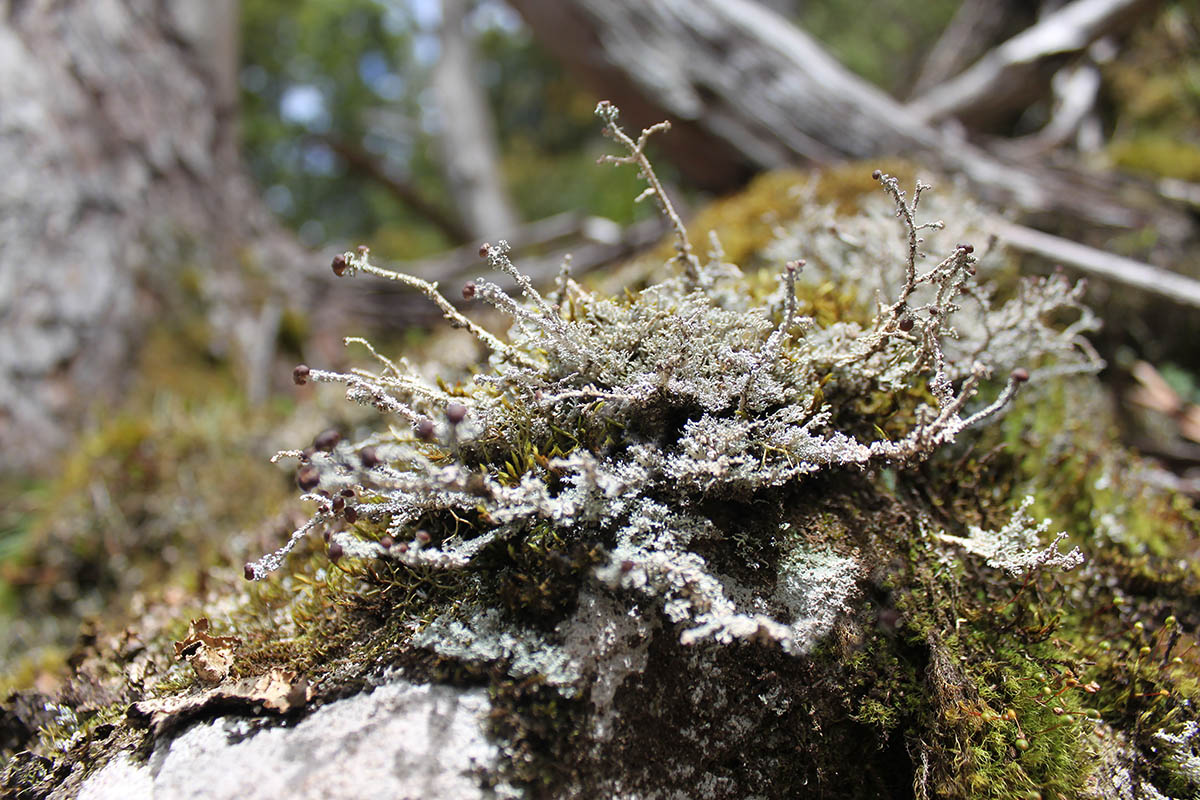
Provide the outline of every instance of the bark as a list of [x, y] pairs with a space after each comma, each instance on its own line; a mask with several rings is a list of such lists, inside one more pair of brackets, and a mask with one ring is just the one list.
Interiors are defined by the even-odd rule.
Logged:
[[442, 162], [454, 200], [472, 236], [479, 239], [501, 236], [516, 227], [517, 217], [506, 194], [500, 170], [495, 133], [472, 53], [472, 43], [464, 27], [467, 5], [463, 0], [442, 0], [441, 56], [434, 74], [433, 84], [442, 115], [441, 126]]
[[966, 175], [977, 195], [996, 205], [1037, 215], [1050, 214], [1107, 226], [1138, 227], [1153, 224], [1168, 237], [1181, 237], [1194, 228], [1192, 222], [1172, 209], [1138, 207], [1116, 199], [1102, 179], [1069, 169], [1055, 170], [1002, 158], [921, 122], [901, 104], [843, 68], [810, 37], [783, 18], [748, 0], [669, 0], [649, 5], [631, 0], [513, 0], [539, 40], [598, 95], [621, 106], [632, 127], [669, 118], [674, 126], [666, 150], [691, 181], [712, 191], [729, 191], [755, 172], [805, 162], [818, 164], [904, 153], [942, 172]]
[[[0, 202], [0, 448], [7, 454], [5, 469], [43, 462], [67, 442], [85, 410], [115, 396], [148, 318], [164, 309], [146, 301], [172, 291], [171, 270], [185, 260], [201, 269], [216, 347], [239, 353], [260, 334], [264, 295], [286, 295], [286, 269], [300, 263], [298, 248], [277, 230], [239, 166], [236, 136], [236, 2], [227, 0], [205, 4], [162, 0], [69, 0], [65, 2], [6, 2], [0, 15], [0, 160], [8, 177]], [[249, 256], [265, 267], [275, 285], [255, 297], [236, 268]]]

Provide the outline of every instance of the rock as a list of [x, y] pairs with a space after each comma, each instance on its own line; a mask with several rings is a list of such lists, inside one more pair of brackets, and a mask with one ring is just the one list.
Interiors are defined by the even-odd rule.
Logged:
[[487, 739], [482, 726], [491, 708], [485, 690], [413, 684], [406, 681], [395, 681], [323, 707], [293, 725], [263, 726], [251, 719], [227, 716], [192, 726], [173, 739], [160, 741], [144, 763], [132, 754], [120, 754], [82, 784], [79, 800], [125, 800], [129, 798], [204, 798], [208, 800], [302, 799], [375, 798], [390, 800], [437, 798], [476, 800], [520, 796], [510, 790], [485, 788], [485, 776], [495, 768], [499, 749]]

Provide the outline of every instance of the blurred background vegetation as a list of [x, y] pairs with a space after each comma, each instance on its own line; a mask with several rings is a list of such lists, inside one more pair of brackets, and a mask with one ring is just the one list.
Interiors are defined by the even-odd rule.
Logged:
[[[354, 148], [391, 176], [414, 188], [431, 205], [452, 215], [450, 195], [445, 186], [436, 139], [444, 125], [430, 83], [439, 52], [440, 4], [431, 0], [380, 2], [373, 0], [246, 0], [243, 4], [242, 120], [245, 156], [273, 211], [314, 248], [330, 243], [365, 242], [386, 259], [410, 259], [432, 254], [457, 244], [366, 172], [338, 155], [335, 148]], [[479, 73], [495, 123], [503, 173], [519, 216], [529, 221], [572, 209], [626, 223], [651, 211], [629, 203], [639, 190], [635, 174], [596, 167], [595, 159], [606, 150], [592, 113], [597, 100], [574, 85], [534, 42], [516, 13], [495, 0], [484, 0], [470, 14], [469, 27], [475, 33]]]

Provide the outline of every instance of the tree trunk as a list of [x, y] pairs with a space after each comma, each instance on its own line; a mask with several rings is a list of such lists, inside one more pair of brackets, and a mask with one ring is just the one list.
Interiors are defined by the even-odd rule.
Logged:
[[[1036, 4], [1023, 0], [963, 0], [947, 27], [926, 56], [921, 70], [908, 96], [915, 96], [931, 89], [955, 76], [969, 66], [978, 54], [990, 50], [992, 46], [1033, 21]], [[1010, 28], [1015, 22], [1019, 25], [1016, 31]]]
[[[277, 230], [240, 167], [236, 139], [236, 0], [194, 3], [183, 0], [67, 0], [63, 2], [8, 2], [0, 13], [0, 161], [7, 171], [6, 189], [0, 197], [0, 445], [10, 469], [43, 462], [65, 444], [90, 405], [115, 397], [147, 320], [164, 306], [146, 301], [174, 288], [170, 274], [185, 262], [197, 269], [215, 346], [244, 356], [261, 337], [261, 320], [272, 317], [266, 298], [288, 293], [281, 269], [301, 263], [292, 240]], [[263, 265], [268, 287], [251, 293], [237, 265], [251, 261]], [[243, 367], [263, 361], [260, 354], [243, 359]]]
[[434, 74], [433, 84], [442, 114], [440, 137], [443, 168], [456, 204], [473, 238], [480, 239], [503, 236], [517, 226], [518, 219], [506, 194], [499, 166], [499, 157], [494, 129], [484, 93], [478, 77], [470, 39], [465, 27], [467, 7], [465, 0], [442, 0], [441, 56]]

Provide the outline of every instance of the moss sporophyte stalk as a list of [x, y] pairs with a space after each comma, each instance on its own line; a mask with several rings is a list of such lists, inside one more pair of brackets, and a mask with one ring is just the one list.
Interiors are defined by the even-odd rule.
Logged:
[[[1010, 521], [975, 517], [952, 527], [916, 516], [878, 534], [847, 527], [855, 514], [826, 491], [831, 485], [895, 484], [967, 434], [1002, 417], [1025, 386], [1042, 391], [1066, 374], [1095, 372], [1102, 364], [1085, 337], [1098, 323], [1081, 301], [1082, 287], [1059, 275], [1023, 280], [1000, 302], [976, 273], [991, 249], [961, 242], [930, 258], [925, 240], [946, 226], [919, 218], [929, 186], [918, 181], [909, 195], [889, 173], [874, 172], [892, 218], [823, 228], [843, 254], [841, 314], [829, 320], [816, 309], [829, 298], [828, 280], [806, 281], [829, 266], [828, 245], [778, 229], [774, 251], [785, 250], [771, 278], [727, 263], [716, 236], [706, 259], [699, 256], [644, 152], [648, 138], [668, 125], [661, 123], [632, 138], [619, 126], [616, 107], [602, 102], [596, 112], [622, 153], [605, 160], [637, 169], [673, 231], [674, 253], [657, 283], [611, 296], [585, 288], [564, 269], [545, 295], [514, 264], [506, 241], [481, 246], [480, 256], [514, 291], [482, 276], [462, 287], [464, 301], [489, 303], [512, 322], [506, 333], [490, 331], [463, 313], [433, 283], [379, 266], [365, 247], [336, 256], [332, 270], [346, 279], [365, 274], [401, 283], [427, 295], [453, 326], [469, 331], [489, 352], [485, 367], [459, 382], [430, 381], [404, 358], [392, 360], [362, 338], [345, 340], [364, 349], [376, 366], [342, 373], [300, 364], [294, 381], [341, 383], [348, 399], [380, 411], [379, 430], [355, 442], [334, 437], [275, 457], [301, 461], [296, 480], [317, 511], [282, 547], [245, 566], [246, 578], [265, 581], [304, 537], [325, 532], [330, 561], [376, 565], [395, 574], [462, 576], [463, 595], [413, 621], [411, 643], [453, 663], [500, 663], [510, 677], [532, 676], [564, 698], [589, 697], [595, 710], [592, 734], [612, 729], [605, 703], [648, 659], [647, 643], [664, 627], [678, 646], [758, 646], [790, 659], [816, 659], [841, 621], [869, 606], [885, 637], [899, 625], [935, 653], [927, 667], [944, 713], [935, 727], [968, 749], [934, 757], [945, 774], [1000, 775], [1004, 748], [1029, 748], [1003, 786], [1026, 789], [1080, 780], [1081, 768], [1063, 769], [1074, 734], [1054, 727], [1080, 710], [1065, 698], [1049, 705], [1030, 700], [1010, 725], [1002, 715], [1023, 697], [1018, 679], [1059, 691], [1065, 679], [1012, 652], [1022, 665], [972, 687], [945, 652], [995, 650], [971, 625], [928, 609], [878, 575], [883, 551], [933, 584], [983, 569], [1017, 577], [1006, 601], [983, 599], [1008, 620], [1020, 615], [1043, 575], [1078, 567], [1084, 556], [1030, 514], [1036, 499], [1000, 498]], [[892, 668], [846, 653], [846, 681], [864, 681], [853, 714], [883, 731], [924, 714], [904, 658], [885, 647]], [[891, 669], [912, 699], [871, 687], [875, 669]], [[589, 658], [608, 651], [624, 654], [598, 667]]]

